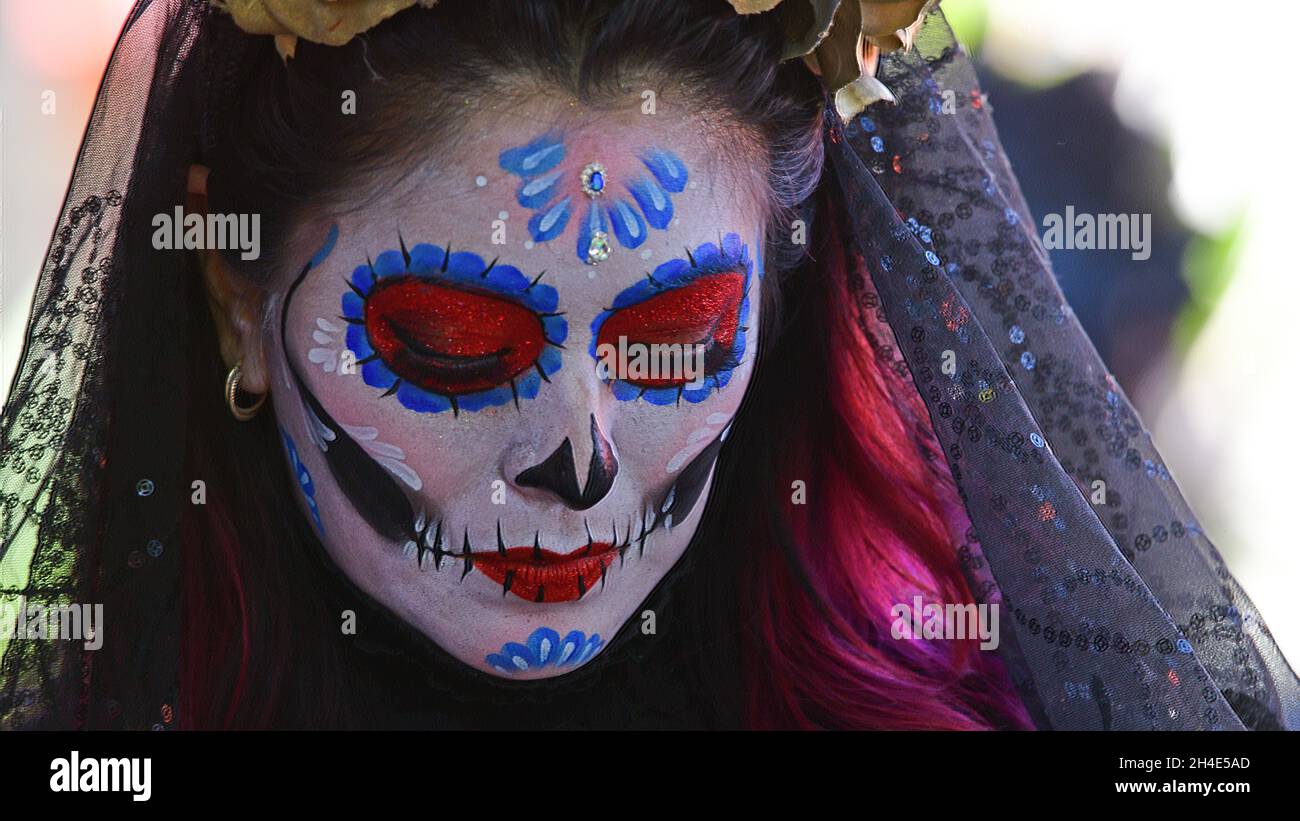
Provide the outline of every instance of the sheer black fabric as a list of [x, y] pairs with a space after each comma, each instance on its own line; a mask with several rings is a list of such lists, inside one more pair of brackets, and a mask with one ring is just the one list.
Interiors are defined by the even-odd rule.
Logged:
[[[827, 120], [828, 164], [821, 184], [837, 196], [856, 265], [852, 275], [862, 317], [883, 364], [914, 378], [973, 524], [958, 550], [980, 600], [1003, 603], [1002, 652], [1038, 727], [1062, 729], [1270, 729], [1300, 727], [1300, 685], [1256, 611], [1198, 525], [1121, 389], [1115, 384], [1062, 298], [965, 56], [938, 12], [929, 16], [914, 51], [884, 57], [880, 75], [900, 102], [876, 104], [847, 128]], [[129, 17], [106, 73], [37, 288], [24, 350], [4, 411], [0, 461], [0, 596], [29, 603], [114, 602], [101, 652], [83, 651], [81, 642], [9, 641], [0, 660], [0, 727], [173, 727], [181, 601], [177, 511], [191, 490], [182, 469], [189, 397], [184, 365], [192, 332], [183, 320], [198, 284], [187, 251], [161, 252], [149, 247], [150, 218], [184, 200], [186, 167], [204, 154], [211, 123], [232, 101], [227, 81], [244, 49], [270, 44], [236, 31], [199, 0], [141, 0]], [[700, 724], [684, 691], [658, 688], [613, 647], [585, 678], [565, 676], [566, 685], [659, 693], [654, 711], [629, 722], [671, 727]], [[493, 714], [491, 696], [426, 714], [427, 704], [398, 705], [396, 722], [444, 727]], [[399, 637], [361, 650], [401, 668], [413, 643]], [[617, 724], [625, 718], [611, 700], [608, 715], [554, 726]], [[1096, 480], [1106, 483], [1104, 506], [1089, 499]], [[537, 697], [563, 700], [552, 687]]]
[[[1300, 720], [1300, 687], [1259, 615], [1199, 526], [1119, 385], [1112, 378], [1062, 297], [970, 66], [940, 15], [928, 17], [913, 54], [890, 56], [880, 76], [899, 98], [899, 105], [877, 104], [847, 129], [831, 128], [829, 151], [862, 259], [873, 285], [862, 297], [895, 338], [880, 337], [880, 355], [896, 367], [907, 367], [927, 405], [974, 528], [962, 557], [974, 590], [1003, 604], [1018, 647], [1003, 648], [1039, 726], [1075, 729], [1181, 729], [1294, 728]], [[1094, 482], [1103, 482], [1105, 503], [1093, 505]], [[944, 374], [945, 352], [955, 364], [955, 374]]]

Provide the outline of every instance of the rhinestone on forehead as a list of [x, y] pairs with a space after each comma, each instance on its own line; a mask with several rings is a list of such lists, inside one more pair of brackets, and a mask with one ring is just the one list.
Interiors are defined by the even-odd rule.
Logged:
[[602, 164], [593, 161], [583, 168], [580, 175], [582, 189], [589, 197], [593, 198], [603, 195], [607, 185], [606, 171]]
[[608, 259], [611, 251], [611, 246], [607, 234], [602, 231], [596, 231], [592, 237], [587, 250], [587, 263], [593, 265]]

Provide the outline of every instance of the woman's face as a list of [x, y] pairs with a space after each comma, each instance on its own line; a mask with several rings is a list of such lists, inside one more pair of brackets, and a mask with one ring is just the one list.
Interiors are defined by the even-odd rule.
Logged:
[[300, 260], [283, 272], [267, 305], [266, 350], [276, 413], [301, 504], [332, 558], [361, 589], [469, 666], [502, 676], [532, 678], [559, 675], [590, 660], [631, 617], [644, 623], [635, 640], [651, 641], [655, 615], [635, 610], [683, 553], [700, 520], [715, 460], [752, 375], [759, 317], [763, 210], [730, 170], [740, 161], [711, 149], [683, 120], [672, 127], [655, 116], [603, 114], [579, 122], [571, 113], [540, 126], [487, 128], [454, 154], [437, 157], [367, 209], [299, 226], [293, 244]]

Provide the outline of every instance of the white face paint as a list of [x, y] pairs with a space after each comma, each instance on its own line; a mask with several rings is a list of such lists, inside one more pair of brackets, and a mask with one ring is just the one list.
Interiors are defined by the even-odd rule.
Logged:
[[[285, 270], [276, 284], [284, 303], [284, 344], [277, 318], [266, 339], [275, 385], [288, 385], [294, 401], [276, 401], [279, 423], [296, 448], [304, 506], [319, 515], [323, 546], [356, 586], [464, 662], [494, 674], [528, 678], [558, 675], [596, 656], [680, 557], [698, 526], [721, 438], [740, 405], [754, 366], [759, 300], [760, 206], [705, 173], [717, 162], [685, 129], [670, 130], [642, 118], [631, 124], [546, 131], [559, 146], [534, 145], [531, 170], [510, 162], [510, 150], [528, 145], [515, 128], [490, 131], [445, 167], [369, 210], [299, 225], [294, 244], [300, 260], [312, 258], [333, 223], [338, 239], [310, 271]], [[647, 342], [711, 343], [704, 388], [685, 393], [672, 385], [603, 381], [591, 354], [594, 338], [613, 328]], [[583, 226], [598, 228], [608, 238], [609, 258], [588, 265]], [[601, 193], [582, 190], [579, 172], [599, 159]], [[505, 221], [505, 244], [490, 244], [493, 221]], [[350, 352], [356, 368], [340, 367]]]

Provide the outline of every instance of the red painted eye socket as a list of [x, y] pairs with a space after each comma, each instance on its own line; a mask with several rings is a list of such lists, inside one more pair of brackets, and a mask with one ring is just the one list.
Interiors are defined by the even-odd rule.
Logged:
[[[744, 298], [745, 278], [740, 272], [723, 272], [699, 277], [686, 285], [672, 289], [612, 313], [601, 325], [597, 333], [597, 346], [608, 344], [618, 349], [620, 337], [626, 337], [627, 344], [650, 344], [706, 345], [705, 372], [710, 375], [720, 369], [732, 353], [740, 320], [739, 307]], [[639, 387], [651, 388], [683, 386], [691, 380], [659, 378], [627, 381]]]
[[379, 358], [401, 379], [433, 393], [452, 396], [494, 389], [534, 367], [547, 341], [541, 317], [528, 308], [503, 297], [463, 290], [419, 277], [394, 277], [380, 280], [365, 300], [364, 320], [369, 339]]

